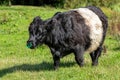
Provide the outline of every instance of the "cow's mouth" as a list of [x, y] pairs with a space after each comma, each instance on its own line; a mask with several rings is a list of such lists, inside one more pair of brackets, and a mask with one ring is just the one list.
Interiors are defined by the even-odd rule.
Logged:
[[36, 48], [35, 47], [32, 42], [28, 42], [27, 45], [28, 48], [32, 49]]

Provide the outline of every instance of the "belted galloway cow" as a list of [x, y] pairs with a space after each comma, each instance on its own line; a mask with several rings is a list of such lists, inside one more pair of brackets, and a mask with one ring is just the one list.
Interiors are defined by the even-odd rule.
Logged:
[[92, 65], [94, 66], [98, 64], [98, 59], [101, 54], [102, 50], [102, 46], [105, 38], [108, 24], [107, 18], [100, 8], [93, 6], [90, 6], [82, 8], [74, 9], [64, 12], [57, 12], [53, 17], [46, 20], [43, 20], [39, 17], [38, 16], [34, 18], [29, 27], [29, 39], [27, 42], [27, 46], [31, 49], [33, 49], [37, 47], [38, 45], [45, 44], [50, 48], [53, 57], [54, 63], [54, 69], [56, 69], [59, 67], [60, 59], [61, 58], [71, 53], [73, 53], [76, 61], [79, 66], [83, 66], [84, 64], [84, 58], [83, 56], [86, 52], [90, 54], [92, 61]]

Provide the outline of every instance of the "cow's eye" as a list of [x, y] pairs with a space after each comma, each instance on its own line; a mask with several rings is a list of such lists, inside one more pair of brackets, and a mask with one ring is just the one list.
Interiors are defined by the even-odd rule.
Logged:
[[36, 30], [35, 32], [36, 36], [38, 34], [38, 30]]

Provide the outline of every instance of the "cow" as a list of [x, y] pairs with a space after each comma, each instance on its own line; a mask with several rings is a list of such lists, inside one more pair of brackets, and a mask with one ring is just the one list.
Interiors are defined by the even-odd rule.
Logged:
[[93, 6], [87, 6], [89, 7], [84, 7], [63, 12], [58, 12], [53, 15], [54, 16], [46, 20], [42, 20], [39, 16], [35, 17], [31, 23], [30, 22], [29, 31], [29, 39], [27, 42], [27, 47], [31, 49], [33, 49], [37, 47], [39, 45], [45, 44], [46, 45], [50, 48], [53, 58], [54, 62], [54, 68], [55, 70], [59, 68], [60, 61], [60, 57], [61, 58], [71, 53], [73, 53], [75, 57], [75, 59], [78, 65], [81, 67], [84, 65], [84, 57], [83, 57], [86, 52], [90, 54], [92, 62], [93, 67], [94, 66], [98, 65], [98, 58], [100, 57], [102, 50], [102, 46], [105, 39], [108, 23], [106, 15], [104, 14], [100, 8]]

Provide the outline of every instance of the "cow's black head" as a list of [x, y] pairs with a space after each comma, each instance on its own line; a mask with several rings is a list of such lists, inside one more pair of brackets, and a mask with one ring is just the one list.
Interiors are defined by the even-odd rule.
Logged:
[[29, 40], [27, 42], [27, 46], [28, 48], [33, 49], [39, 45], [44, 43], [46, 36], [47, 31], [46, 30], [44, 26], [44, 22], [41, 18], [37, 16], [37, 17], [34, 18], [29, 27]]

